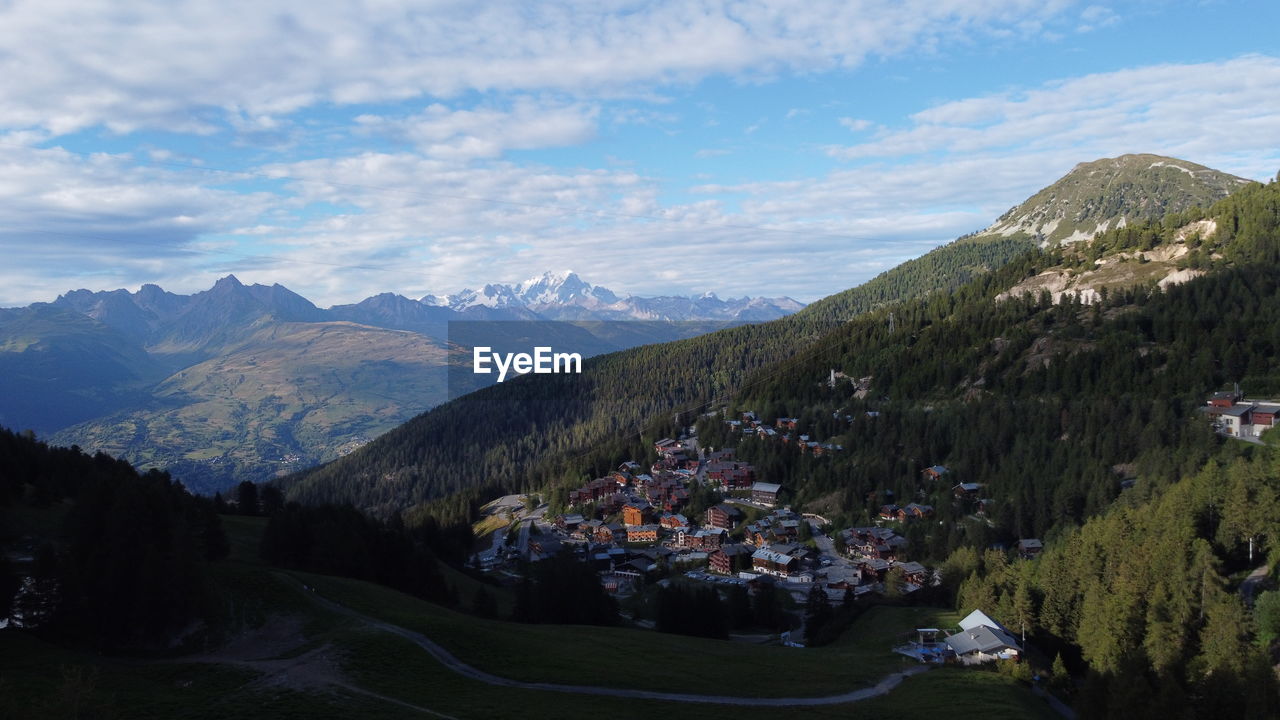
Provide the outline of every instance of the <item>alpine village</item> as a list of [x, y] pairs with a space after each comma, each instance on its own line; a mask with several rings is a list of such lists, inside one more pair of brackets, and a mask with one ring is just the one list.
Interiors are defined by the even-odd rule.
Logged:
[[1280, 718], [1280, 435], [1273, 430], [1280, 407], [1280, 182], [1253, 183], [1179, 159], [1129, 154], [1082, 164], [989, 226], [784, 317], [586, 359], [582, 376], [526, 375], [458, 397], [317, 465], [196, 495], [174, 474], [9, 429], [0, 434], [0, 718], [280, 717], [787, 717]]

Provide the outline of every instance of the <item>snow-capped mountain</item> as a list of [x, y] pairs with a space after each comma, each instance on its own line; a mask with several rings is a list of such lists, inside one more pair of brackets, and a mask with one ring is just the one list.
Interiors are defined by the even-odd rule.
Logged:
[[805, 306], [789, 297], [721, 299], [711, 292], [695, 297], [669, 296], [645, 297], [629, 295], [619, 296], [607, 288], [586, 282], [572, 270], [559, 273], [549, 272], [516, 284], [487, 284], [480, 290], [467, 289], [446, 297], [426, 295], [419, 302], [431, 306], [447, 307], [457, 312], [467, 312], [477, 308], [526, 310], [548, 319], [563, 320], [597, 319], [602, 320], [663, 320], [667, 321], [706, 320], [761, 321], [786, 316]]

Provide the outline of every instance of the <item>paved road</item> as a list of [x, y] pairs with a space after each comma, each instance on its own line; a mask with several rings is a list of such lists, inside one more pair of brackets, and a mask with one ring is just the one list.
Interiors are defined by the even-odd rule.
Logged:
[[832, 696], [783, 698], [726, 696], [660, 692], [634, 689], [519, 681], [494, 675], [464, 663], [447, 650], [423, 634], [372, 617], [325, 598], [314, 592], [308, 592], [309, 596], [318, 604], [334, 612], [357, 619], [373, 627], [409, 640], [420, 647], [448, 669], [462, 676], [495, 686], [551, 691], [575, 694], [664, 701], [743, 706], [765, 706], [769, 707], [834, 705], [855, 702], [886, 694], [907, 678], [929, 670], [931, 666], [922, 664], [884, 677], [875, 685]]
[[527, 515], [521, 523], [517, 548], [520, 554], [527, 555], [528, 551], [528, 543], [531, 532], [532, 525], [540, 520], [544, 515], [548, 507], [547, 505], [542, 505], [537, 508]]
[[1265, 564], [1253, 570], [1241, 584], [1239, 591], [1243, 601], [1247, 606], [1252, 607], [1254, 598], [1258, 585], [1268, 577], [1270, 568]]

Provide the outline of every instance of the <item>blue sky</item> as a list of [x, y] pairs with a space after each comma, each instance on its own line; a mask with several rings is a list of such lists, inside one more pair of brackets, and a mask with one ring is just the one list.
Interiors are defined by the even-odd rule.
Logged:
[[765, 2], [311, 3], [294, 2], [48, 3], [19, 0], [0, 9], [0, 251], [0, 307], [51, 299], [71, 288], [134, 289], [148, 281], [182, 293], [203, 289], [227, 271], [254, 282], [280, 282], [326, 306], [388, 290], [416, 297], [572, 268], [591, 282], [638, 294], [788, 295], [807, 302], [857, 284], [896, 264], [978, 228], [1083, 161], [1130, 152], [1165, 153], [1263, 181], [1280, 170], [1280, 4], [1273, 2], [1145, 2], [1097, 4], [1052, 0], [950, 0]]

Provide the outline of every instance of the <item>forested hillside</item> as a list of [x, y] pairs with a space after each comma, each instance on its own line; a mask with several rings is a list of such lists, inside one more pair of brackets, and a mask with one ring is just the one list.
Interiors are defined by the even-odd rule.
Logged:
[[465, 396], [411, 420], [351, 456], [280, 481], [290, 498], [309, 503], [347, 501], [385, 513], [397, 511], [457, 491], [495, 485], [513, 489], [535, 487], [570, 476], [576, 480], [587, 467], [602, 471], [615, 455], [641, 452], [640, 434], [646, 429], [661, 434], [676, 412], [700, 410], [735, 391], [751, 373], [798, 356], [827, 333], [849, 319], [892, 302], [953, 289], [1027, 251], [1030, 243], [1019, 238], [980, 243], [962, 239], [888, 271], [863, 285], [819, 301], [792, 316], [767, 323], [733, 328], [683, 341], [643, 347], [587, 360], [583, 374], [527, 376]]
[[[818, 380], [811, 358], [822, 352], [820, 364], [832, 363], [831, 347], [851, 332], [841, 326], [880, 328], [885, 318], [860, 318], [863, 314], [940, 293], [977, 303], [966, 316], [989, 321], [992, 297], [1038, 267], [1052, 265], [1053, 258], [1030, 259], [1017, 271], [985, 285], [977, 278], [1018, 258], [1027, 258], [1034, 245], [1028, 236], [1014, 234], [1006, 237], [986, 235], [963, 238], [889, 271], [863, 285], [816, 302], [793, 316], [764, 324], [731, 329], [693, 339], [611, 354], [588, 362], [582, 375], [527, 377], [459, 399], [416, 418], [348, 457], [279, 481], [291, 498], [306, 502], [348, 501], [386, 515], [461, 491], [475, 493], [479, 487], [517, 489], [580, 481], [583, 474], [601, 473], [619, 458], [644, 455], [644, 438], [661, 436], [743, 391], [798, 364], [806, 364], [805, 376], [789, 375], [783, 395], [801, 398]], [[1177, 197], [1164, 198], [1156, 178], [1118, 200], [1114, 209], [1122, 213], [1153, 205], [1188, 211], [1186, 185], [1167, 186]], [[966, 348], [944, 375], [922, 378], [920, 382], [955, 382], [977, 355]], [[883, 359], [890, 348], [859, 347], [859, 351]], [[1034, 340], [1034, 328], [1026, 327], [1010, 341]], [[918, 315], [924, 306], [902, 306], [895, 311]], [[467, 502], [455, 499], [452, 510], [466, 513]], [[1099, 508], [1109, 499], [1099, 494], [1090, 507]], [[1144, 171], [1164, 176], [1160, 167]], [[1206, 190], [1220, 197], [1226, 190]]]
[[0, 427], [0, 548], [31, 557], [22, 569], [23, 583], [18, 582], [19, 568], [0, 567], [0, 606], [7, 608], [22, 585], [15, 605], [22, 613], [24, 624], [102, 650], [152, 649], [170, 647], [182, 642], [198, 621], [214, 613], [208, 562], [226, 556], [228, 545], [212, 500], [194, 497], [163, 473], [155, 470], [140, 475], [126, 462], [103, 455], [87, 456], [75, 448], [53, 448]]

